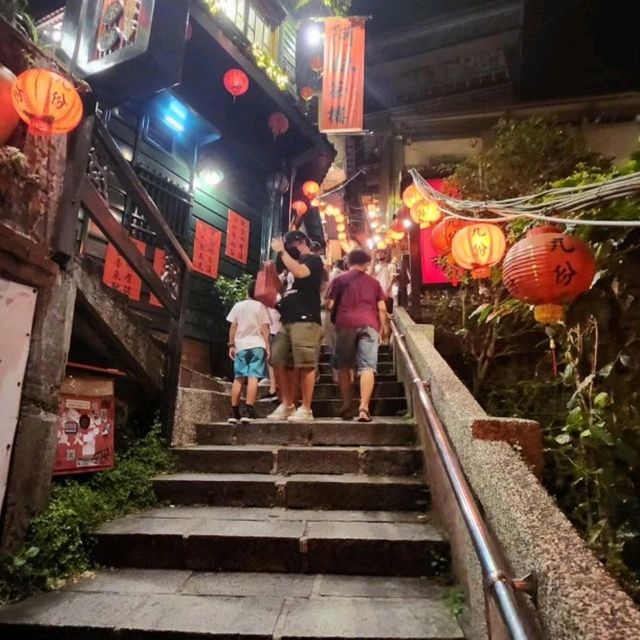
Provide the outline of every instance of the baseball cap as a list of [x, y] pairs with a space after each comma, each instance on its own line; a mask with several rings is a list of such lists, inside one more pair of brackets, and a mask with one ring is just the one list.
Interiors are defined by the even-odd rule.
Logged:
[[297, 230], [293, 230], [295, 231], [290, 231], [285, 234], [283, 240], [286, 248], [300, 242], [304, 242], [305, 244], [309, 244], [309, 239], [304, 232]]

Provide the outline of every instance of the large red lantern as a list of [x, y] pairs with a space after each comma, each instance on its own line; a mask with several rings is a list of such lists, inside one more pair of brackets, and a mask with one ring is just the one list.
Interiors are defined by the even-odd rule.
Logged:
[[74, 129], [79, 123], [83, 114], [83, 104], [79, 94], [71, 82], [55, 72], [47, 69], [29, 69], [18, 76], [12, 88], [12, 98], [13, 104], [21, 119], [28, 124], [29, 133], [33, 135], [45, 135], [64, 134]]
[[451, 249], [455, 262], [464, 269], [470, 270], [474, 279], [488, 278], [490, 274], [490, 269], [503, 258], [506, 248], [506, 241], [505, 236], [501, 228], [495, 225], [487, 223], [479, 223], [463, 227], [453, 237]]
[[396, 218], [392, 223], [389, 230], [388, 234], [391, 240], [395, 242], [401, 241], [405, 235], [405, 230], [403, 222], [400, 218]]
[[450, 253], [452, 240], [455, 235], [460, 229], [469, 224], [469, 222], [453, 217], [448, 217], [438, 222], [433, 228], [431, 236], [432, 246], [439, 255], [444, 255]]
[[292, 202], [292, 208], [297, 214], [300, 217], [304, 216], [308, 211], [308, 207], [306, 203], [300, 200]]
[[249, 87], [249, 79], [246, 73], [240, 69], [232, 68], [227, 71], [224, 75], [223, 80], [224, 85], [227, 91], [233, 96], [234, 100], [248, 91]]
[[516, 299], [535, 305], [534, 315], [537, 322], [548, 323], [564, 320], [564, 305], [568, 304], [590, 288], [596, 272], [595, 260], [588, 246], [576, 237], [565, 234], [557, 226], [542, 226], [533, 229], [510, 249], [505, 258], [503, 266], [503, 280], [511, 295]]
[[412, 220], [422, 228], [427, 227], [436, 222], [441, 218], [441, 212], [436, 202], [432, 200], [426, 200], [422, 199], [413, 204], [413, 205], [410, 209], [410, 216]]
[[269, 128], [275, 140], [279, 135], [282, 135], [288, 131], [289, 127], [289, 120], [283, 113], [279, 112], [274, 112], [269, 116], [268, 123]]
[[310, 67], [314, 72], [319, 74], [323, 69], [324, 63], [322, 55], [314, 55], [310, 61]]
[[312, 99], [314, 95], [314, 91], [312, 87], [307, 86], [303, 86], [300, 90], [300, 95], [302, 99], [306, 102], [308, 102]]
[[418, 190], [415, 184], [410, 184], [404, 191], [402, 195], [402, 199], [405, 206], [410, 210], [413, 206], [413, 205], [424, 199], [422, 194]]
[[303, 194], [310, 200], [312, 200], [318, 195], [320, 191], [320, 187], [318, 183], [314, 181], [308, 181], [303, 184], [302, 189]]

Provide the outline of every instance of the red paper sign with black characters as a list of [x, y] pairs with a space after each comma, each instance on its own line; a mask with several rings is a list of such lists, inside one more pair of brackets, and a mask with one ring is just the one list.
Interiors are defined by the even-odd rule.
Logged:
[[228, 210], [228, 222], [225, 255], [243, 264], [247, 264], [248, 259], [250, 232], [250, 222], [233, 210]]
[[218, 274], [222, 233], [210, 225], [200, 220], [196, 220], [194, 245], [192, 262], [194, 270], [212, 278], [217, 278]]
[[[131, 300], [140, 301], [142, 283], [140, 279], [132, 268], [122, 256], [121, 256], [113, 245], [108, 244], [105, 259], [103, 274], [103, 283], [108, 286], [128, 296]], [[142, 254], [144, 255], [146, 250], [146, 244], [140, 240], [132, 239]]]
[[[154, 251], [153, 270], [162, 280], [166, 267], [166, 253], [164, 250], [156, 248]], [[156, 306], [160, 307], [163, 306], [156, 296], [150, 293], [150, 297], [149, 301], [152, 306]]]

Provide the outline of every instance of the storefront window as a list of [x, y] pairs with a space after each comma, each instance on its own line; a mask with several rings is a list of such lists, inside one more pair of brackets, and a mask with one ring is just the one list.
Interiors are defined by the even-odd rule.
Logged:
[[274, 33], [265, 19], [248, 0], [223, 0], [221, 6], [226, 16], [233, 21], [236, 26], [247, 38], [251, 43], [259, 46], [269, 53], [272, 53], [274, 38]]

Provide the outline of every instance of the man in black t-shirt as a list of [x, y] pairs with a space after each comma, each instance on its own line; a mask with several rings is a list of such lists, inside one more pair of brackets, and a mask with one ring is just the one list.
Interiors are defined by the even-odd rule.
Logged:
[[[298, 422], [313, 421], [311, 406], [319, 357], [321, 338], [321, 305], [320, 292], [324, 270], [324, 265], [321, 257], [311, 252], [307, 236], [300, 231], [290, 231], [282, 238], [272, 240], [272, 248], [294, 279], [279, 304], [282, 326], [272, 345], [271, 362], [281, 394], [282, 402], [268, 418], [272, 420], [288, 420]], [[297, 381], [300, 385], [302, 405], [296, 409], [294, 396]]]

